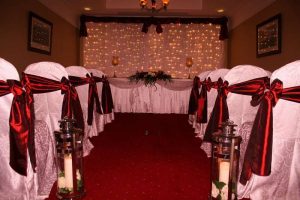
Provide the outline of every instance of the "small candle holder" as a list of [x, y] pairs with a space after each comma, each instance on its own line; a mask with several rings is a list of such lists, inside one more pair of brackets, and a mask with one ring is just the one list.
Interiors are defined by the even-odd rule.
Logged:
[[76, 120], [66, 117], [58, 122], [60, 122], [60, 131], [54, 131], [56, 141], [57, 159], [57, 173], [58, 177], [57, 182], [57, 191], [56, 195], [58, 199], [71, 200], [81, 198], [85, 195], [84, 181], [83, 170], [83, 142], [82, 144], [83, 136], [83, 131], [80, 129], [74, 127]]
[[191, 79], [190, 72], [190, 68], [191, 68], [193, 64], [193, 60], [192, 57], [187, 57], [186, 60], [186, 65], [189, 71], [188, 79]]
[[[113, 56], [112, 59], [112, 64], [115, 68], [119, 63], [119, 57], [117, 56]], [[116, 72], [114, 68], [114, 72], [113, 77], [116, 78], [117, 76], [116, 77]]]
[[237, 184], [239, 163], [240, 145], [242, 138], [234, 134], [235, 129], [233, 128], [236, 126], [232, 121], [228, 120], [222, 124], [222, 132], [217, 132], [213, 133], [212, 151], [212, 167], [211, 171], [212, 187], [210, 197], [210, 199], [217, 200], [217, 199], [228, 200], [237, 200]]

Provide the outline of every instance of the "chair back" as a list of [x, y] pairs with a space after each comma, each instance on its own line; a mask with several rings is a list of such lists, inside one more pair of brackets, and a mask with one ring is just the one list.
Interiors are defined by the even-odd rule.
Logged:
[[[34, 94], [34, 104], [35, 120], [42, 120], [46, 122], [49, 128], [51, 134], [56, 130], [59, 130], [59, 124], [58, 122], [61, 118], [63, 98], [64, 96], [59, 89], [58, 91], [50, 92], [46, 93]], [[30, 74], [54, 80], [60, 82], [63, 77], [68, 78], [68, 74], [64, 67], [58, 63], [50, 62], [37, 62], [39, 63], [34, 63], [27, 66], [24, 72], [27, 74]], [[55, 143], [54, 134], [52, 138], [54, 145]]]
[[[13, 170], [9, 164], [10, 160], [10, 141], [9, 136], [10, 132], [9, 121], [12, 102], [14, 95], [10, 93], [0, 97], [0, 112], [1, 110], [0, 119], [0, 157], [1, 163], [0, 178], [1, 182], [0, 187], [0, 199], [28, 199], [32, 188], [29, 187], [26, 183], [27, 176], [22, 176]], [[15, 67], [10, 63], [4, 59], [0, 57], [0, 80], [5, 81], [9, 79], [15, 80], [19, 80], [19, 75]], [[33, 176], [32, 168], [28, 167], [28, 177]]]
[[[218, 81], [219, 78], [222, 78], [224, 81], [224, 78], [229, 71], [231, 71], [228, 69], [222, 68], [210, 72], [207, 76], [207, 79], [209, 76], [212, 82]], [[218, 94], [216, 89], [211, 89], [207, 94], [207, 98], [208, 102], [207, 107], [208, 105], [207, 109], [208, 119], [209, 119], [211, 113], [214, 105], [217, 94]]]
[[202, 82], [206, 77], [207, 79], [208, 75], [211, 71], [203, 71], [205, 72], [201, 72], [198, 76]]
[[[229, 111], [229, 115], [230, 119], [234, 121], [234, 123], [239, 126], [237, 126], [237, 131], [238, 131], [243, 123], [250, 121], [253, 122], [256, 115], [258, 107], [253, 107], [250, 103], [252, 98], [251, 96], [232, 93], [229, 93], [227, 97], [227, 102]], [[247, 81], [253, 79], [261, 77], [264, 77], [269, 75], [269, 73], [263, 69], [255, 66], [249, 65], [238, 65], [230, 70], [226, 75], [226, 76], [223, 78], [229, 82], [229, 86], [235, 84]]]
[[[300, 158], [299, 154], [300, 150], [300, 103], [290, 101], [279, 98], [276, 104], [273, 108], [273, 130], [272, 151], [271, 174], [268, 176], [260, 176], [253, 174], [251, 178], [245, 187], [246, 188], [244, 193], [240, 194], [241, 197], [246, 195], [253, 199], [261, 200], [266, 199], [291, 199], [300, 200], [300, 194], [299, 186], [300, 180]], [[278, 69], [272, 73], [270, 83], [272, 83], [276, 78], [283, 82], [283, 89], [296, 86], [300, 86], [300, 60], [288, 64]]]
[[[88, 102], [89, 88], [89, 84], [85, 84], [85, 85], [76, 86], [75, 88], [78, 94], [80, 101], [81, 106], [82, 108], [85, 125], [85, 132], [88, 137], [96, 136], [97, 134], [97, 127], [95, 123], [95, 118], [92, 119], [94, 119], [92, 124], [91, 126], [87, 124], [88, 112]], [[65, 68], [69, 76], [73, 76], [78, 77], [85, 78], [88, 73], [90, 75], [89, 71], [83, 67], [79, 66], [70, 66]]]

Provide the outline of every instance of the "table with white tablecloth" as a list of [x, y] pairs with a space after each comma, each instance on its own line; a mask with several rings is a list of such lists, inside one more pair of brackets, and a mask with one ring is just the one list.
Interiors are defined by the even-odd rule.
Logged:
[[172, 113], [183, 114], [187, 114], [190, 94], [193, 82], [191, 79], [172, 79], [171, 82], [167, 81], [156, 81], [156, 83], [152, 85], [144, 85], [144, 82], [141, 81], [137, 82], [131, 82], [126, 78], [109, 78], [112, 94], [114, 102], [114, 112], [123, 112], [146, 113], [158, 113], [163, 114]]

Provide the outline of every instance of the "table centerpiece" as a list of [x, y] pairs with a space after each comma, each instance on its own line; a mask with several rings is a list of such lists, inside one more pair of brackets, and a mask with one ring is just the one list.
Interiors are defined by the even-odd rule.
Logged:
[[143, 72], [145, 71], [138, 71], [133, 75], [129, 76], [128, 78], [131, 82], [135, 81], [137, 84], [139, 81], [143, 81], [146, 87], [147, 86], [154, 86], [156, 82], [156, 81], [161, 80], [167, 82], [171, 82], [172, 80], [172, 79], [171, 75], [167, 74], [163, 71], [159, 70], [160, 71]]

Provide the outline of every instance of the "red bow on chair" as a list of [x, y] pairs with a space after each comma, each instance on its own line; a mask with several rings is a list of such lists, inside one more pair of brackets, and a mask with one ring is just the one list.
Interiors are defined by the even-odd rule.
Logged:
[[72, 85], [76, 87], [77, 86], [86, 85], [84, 84], [89, 84], [88, 97], [88, 116], [87, 121], [88, 125], [92, 125], [94, 108], [94, 102], [96, 105], [96, 111], [100, 114], [102, 114], [101, 110], [99, 97], [96, 83], [102, 81], [102, 78], [100, 81], [96, 78], [98, 77], [91, 76], [88, 74], [87, 73], [85, 78], [72, 76], [69, 76], [69, 79]]
[[283, 89], [283, 85], [280, 80], [276, 79], [272, 83], [269, 91], [264, 92], [260, 91], [255, 95], [252, 101], [252, 105], [259, 105], [258, 111], [254, 122], [246, 152], [242, 172], [241, 171], [240, 183], [245, 184], [250, 178], [252, 173], [262, 176], [268, 176], [271, 172], [272, 150], [273, 128], [273, 107], [275, 106], [279, 99], [283, 99], [295, 102], [300, 103], [300, 86], [287, 88]]
[[202, 87], [201, 86], [201, 91], [199, 96], [197, 106], [198, 104], [197, 113], [197, 122], [202, 123], [207, 123], [207, 92], [209, 92], [212, 87], [213, 83], [212, 84], [211, 80], [209, 76], [207, 80], [206, 78], [202, 83], [200, 80], [199, 84], [200, 83]]
[[113, 100], [110, 86], [109, 82], [106, 77], [103, 77], [103, 81], [102, 96], [102, 106], [104, 114], [112, 113], [113, 108], [114, 108], [113, 104]]
[[3, 96], [12, 93], [14, 97], [13, 98], [10, 113], [9, 123], [10, 129], [10, 166], [18, 173], [25, 176], [27, 175], [27, 148], [28, 150], [33, 170], [35, 171], [36, 164], [35, 153], [34, 137], [33, 132], [30, 131], [31, 128], [27, 117], [28, 115], [25, 107], [26, 103], [25, 98], [25, 93], [20, 82], [15, 80], [7, 80], [7, 82], [0, 80], [0, 96]]
[[216, 99], [214, 107], [205, 132], [204, 141], [211, 141], [211, 137], [212, 133], [218, 131], [221, 127], [222, 122], [225, 122], [228, 118], [229, 120], [229, 114], [227, 102], [227, 96], [229, 92], [245, 95], [253, 95], [258, 93], [266, 88], [269, 78], [267, 77], [261, 77], [236, 84], [229, 86], [228, 87], [229, 83], [227, 81], [223, 82], [223, 81], [220, 77], [218, 81], [218, 82], [211, 87], [213, 87], [218, 89], [218, 95]]
[[33, 124], [34, 117], [33, 106], [33, 94], [52, 92], [54, 91], [61, 90], [61, 93], [64, 94], [62, 109], [62, 113], [61, 118], [67, 116], [71, 118], [74, 116], [77, 122], [77, 127], [84, 130], [84, 126], [83, 115], [78, 95], [74, 87], [72, 86], [67, 78], [63, 77], [60, 82], [51, 79], [47, 79], [47, 78], [34, 75], [28, 74], [23, 73], [23, 78], [22, 82], [26, 90], [26, 95], [29, 102], [27, 110], [31, 110], [31, 118], [30, 116], [31, 122], [29, 123]]
[[200, 78], [196, 76], [195, 77], [193, 81], [193, 88], [192, 88], [189, 101], [188, 114], [195, 114], [196, 110], [197, 112], [198, 104], [199, 92], [200, 82]]

